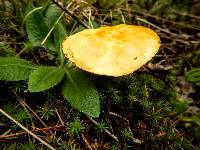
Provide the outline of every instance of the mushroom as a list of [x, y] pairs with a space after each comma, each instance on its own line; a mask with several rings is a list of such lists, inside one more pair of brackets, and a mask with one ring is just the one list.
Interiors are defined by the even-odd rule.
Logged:
[[129, 74], [133, 72], [145, 64], [158, 52], [160, 45], [160, 39], [158, 35], [152, 30], [148, 28], [142, 26], [130, 25], [121, 24], [121, 25], [101, 27], [96, 29], [86, 29], [82, 31], [68, 37], [63, 41], [62, 45], [63, 51], [66, 56], [72, 62], [78, 67], [89, 72], [96, 74], [110, 76], [121, 76]]

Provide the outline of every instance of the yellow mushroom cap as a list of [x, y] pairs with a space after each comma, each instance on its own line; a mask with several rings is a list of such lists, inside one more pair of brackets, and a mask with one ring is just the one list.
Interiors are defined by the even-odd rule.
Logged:
[[114, 76], [120, 76], [128, 74], [133, 72], [142, 66], [146, 63], [158, 52], [160, 45], [160, 39], [158, 35], [152, 30], [148, 28], [140, 26], [130, 25], [120, 24], [122, 25], [113, 26], [101, 27], [97, 29], [86, 29], [82, 31], [68, 37], [63, 41], [62, 46], [64, 54], [78, 67], [89, 72], [101, 75]]

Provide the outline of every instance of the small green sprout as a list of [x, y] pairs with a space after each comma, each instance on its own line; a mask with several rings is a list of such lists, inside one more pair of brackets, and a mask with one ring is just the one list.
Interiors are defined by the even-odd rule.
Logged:
[[74, 121], [69, 124], [68, 130], [68, 134], [71, 135], [75, 135], [79, 137], [79, 134], [82, 133], [85, 128], [84, 127], [82, 124], [82, 120], [81, 122], [79, 118], [76, 118]]
[[50, 117], [54, 115], [54, 110], [52, 106], [53, 105], [51, 105], [47, 103], [45, 104], [41, 107], [38, 107], [40, 108], [36, 111], [41, 114], [41, 118], [44, 118], [48, 120]]
[[100, 134], [104, 132], [106, 128], [107, 128], [105, 123], [103, 122], [99, 122], [101, 123], [98, 123], [96, 127], [97, 133], [98, 134]]
[[131, 139], [132, 135], [133, 135], [131, 131], [126, 128], [125, 128], [121, 131], [122, 135], [122, 136], [124, 140], [127, 140]]
[[25, 144], [20, 144], [19, 147], [20, 150], [35, 150], [35, 147], [33, 143], [23, 143]]
[[31, 118], [30, 117], [28, 113], [23, 109], [19, 109], [19, 110], [14, 113], [13, 112], [13, 116], [18, 122], [22, 123], [25, 122], [29, 121], [27, 120]]

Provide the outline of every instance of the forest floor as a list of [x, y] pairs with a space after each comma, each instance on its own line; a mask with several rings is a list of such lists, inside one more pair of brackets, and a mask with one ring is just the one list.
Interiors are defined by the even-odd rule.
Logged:
[[[12, 150], [17, 149], [21, 150], [48, 149], [53, 147], [60, 150], [69, 149], [100, 149], [107, 150], [130, 149], [173, 150], [177, 149], [196, 150], [200, 149], [200, 39], [200, 2], [197, 0], [126, 0], [69, 0], [63, 2], [64, 6], [75, 16], [82, 22], [93, 28], [107, 25], [128, 24], [141, 25], [152, 29], [157, 32], [161, 39], [161, 48], [155, 57], [144, 66], [132, 74], [116, 78], [112, 77], [98, 76], [87, 73], [96, 85], [100, 98], [100, 103], [101, 109], [99, 118], [93, 118], [88, 116], [74, 108], [65, 100], [60, 91], [60, 84], [43, 92], [30, 93], [28, 90], [27, 80], [21, 81], [0, 81], [0, 108], [16, 121], [26, 127], [32, 133], [44, 141], [39, 141], [29, 133], [21, 128], [4, 114], [0, 113], [0, 149], [5, 150]], [[30, 39], [31, 31], [27, 19], [31, 14], [41, 10], [44, 15], [44, 19], [54, 15], [50, 15], [49, 8], [53, 6], [59, 9], [52, 1], [24, 0], [20, 1], [10, 0], [1, 0], [0, 5], [0, 56], [6, 57], [15, 56], [28, 60], [35, 64], [53, 66], [58, 64], [58, 54], [50, 48], [43, 46], [34, 45]], [[84, 28], [68, 14], [64, 13], [60, 21], [67, 35], [73, 34]], [[31, 6], [33, 11], [29, 12]]]

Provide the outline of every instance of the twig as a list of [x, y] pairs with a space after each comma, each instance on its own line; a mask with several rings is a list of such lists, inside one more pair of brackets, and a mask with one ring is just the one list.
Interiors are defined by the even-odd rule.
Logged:
[[[16, 96], [18, 101], [20, 102], [23, 107], [23, 104], [25, 108], [26, 106], [36, 117], [43, 125], [44, 127], [48, 128], [48, 127], [38, 115], [31, 109], [19, 95], [13, 90], [10, 91]], [[50, 133], [55, 136], [53, 132], [50, 130]]]
[[172, 35], [176, 35], [177, 34], [171, 33], [171, 32], [156, 25], [152, 23], [147, 20], [143, 19], [139, 17], [136, 17], [136, 21], [137, 20], [150, 25], [158, 29], [159, 29], [159, 30]]
[[129, 122], [129, 120], [124, 117], [121, 116], [113, 112], [109, 112], [109, 114], [115, 116], [124, 120], [127, 122]]
[[[104, 131], [110, 136], [118, 142], [119, 142], [118, 138], [113, 134], [109, 132], [111, 131], [108, 131], [106, 128]], [[88, 116], [87, 116], [95, 125], [99, 125], [98, 124], [95, 120]]]
[[[8, 129], [7, 131], [2, 134], [2, 136], [4, 136], [8, 134], [11, 130], [12, 129]], [[0, 137], [1, 137], [1, 136], [0, 135]]]
[[64, 123], [60, 115], [57, 110], [56, 108], [55, 111], [62, 125], [64, 126]]
[[179, 15], [185, 16], [196, 19], [200, 20], [200, 16], [192, 15], [193, 14], [184, 13], [174, 10], [171, 11]]
[[126, 21], [122, 11], [119, 9], [119, 12], [121, 16], [123, 24], [126, 24]]
[[58, 0], [52, 0], [53, 2], [54, 3], [59, 7], [65, 12], [69, 15], [81, 25], [85, 28], [87, 29], [91, 28], [89, 26], [84, 23], [75, 15], [70, 11], [63, 6], [62, 2], [61, 2]]
[[164, 19], [166, 18], [161, 18], [161, 17], [149, 14], [150, 13], [142, 12], [134, 10], [133, 12], [137, 13], [138, 14], [142, 15], [146, 17], [154, 18], [154, 19], [158, 20], [172, 24], [182, 26], [186, 28], [194, 30], [198, 30], [199, 32], [200, 29], [200, 28], [199, 28], [192, 26], [182, 23], [176, 22], [170, 20]]
[[94, 28], [92, 22], [93, 18], [92, 17], [92, 12], [90, 7], [88, 10], [88, 12], [84, 12], [84, 10], [82, 13], [85, 18], [87, 18], [89, 26], [89, 28]]
[[[124, 120], [128, 123], [128, 129], [131, 133], [132, 132], [130, 126], [129, 120], [115, 113], [111, 112], [109, 112], [109, 114], [117, 117]], [[131, 137], [133, 142], [138, 144], [142, 144], [144, 141], [138, 139], [133, 137], [132, 135]]]
[[[27, 134], [27, 132], [22, 132], [18, 133], [10, 134], [3, 135], [5, 134], [1, 135], [0, 136], [0, 140], [5, 139], [16, 138], [25, 134]], [[64, 128], [64, 126], [62, 125], [58, 126], [57, 126], [45, 128], [37, 128], [33, 130], [31, 130], [31, 132], [35, 132], [42, 131], [40, 132], [48, 131], [53, 129], [53, 130], [61, 128]]]
[[[154, 27], [161, 31], [171, 35], [175, 37], [173, 40], [176, 40], [174, 41], [179, 42], [186, 45], [190, 45], [189, 44], [188, 42], [181, 39], [178, 39], [179, 36], [181, 36], [175, 33], [173, 33], [156, 25], [152, 23], [147, 20], [143, 19], [139, 17], [136, 17], [136, 20], [140, 21], [144, 23], [149, 24], [149, 25]], [[167, 37], [168, 36], [164, 37], [167, 38]]]
[[170, 65], [162, 65], [158, 63], [156, 64], [152, 64], [150, 61], [147, 65], [150, 70], [169, 70], [174, 68], [174, 66]]
[[0, 108], [0, 113], [1, 113], [11, 120], [17, 125], [29, 134], [31, 135], [36, 139], [45, 145], [50, 149], [52, 150], [56, 150], [56, 149], [42, 139], [32, 132], [17, 121], [4, 111], [1, 109]]
[[86, 138], [82, 133], [81, 135], [82, 137], [87, 146], [90, 150], [93, 150], [91, 146], [88, 142]]
[[39, 131], [43, 131], [41, 132], [46, 131], [53, 129], [53, 130], [62, 128], [65, 129], [65, 126], [61, 125], [57, 126], [56, 126], [45, 128], [35, 128], [37, 129], [33, 130], [34, 132]]
[[165, 35], [165, 33], [160, 33], [161, 38], [163, 38], [173, 40], [177, 42], [181, 43], [188, 46], [189, 44], [190, 46], [191, 41], [187, 42], [189, 41], [185, 41], [181, 39], [177, 39], [181, 37], [177, 36], [175, 36], [177, 37], [172, 39], [170, 36]]

